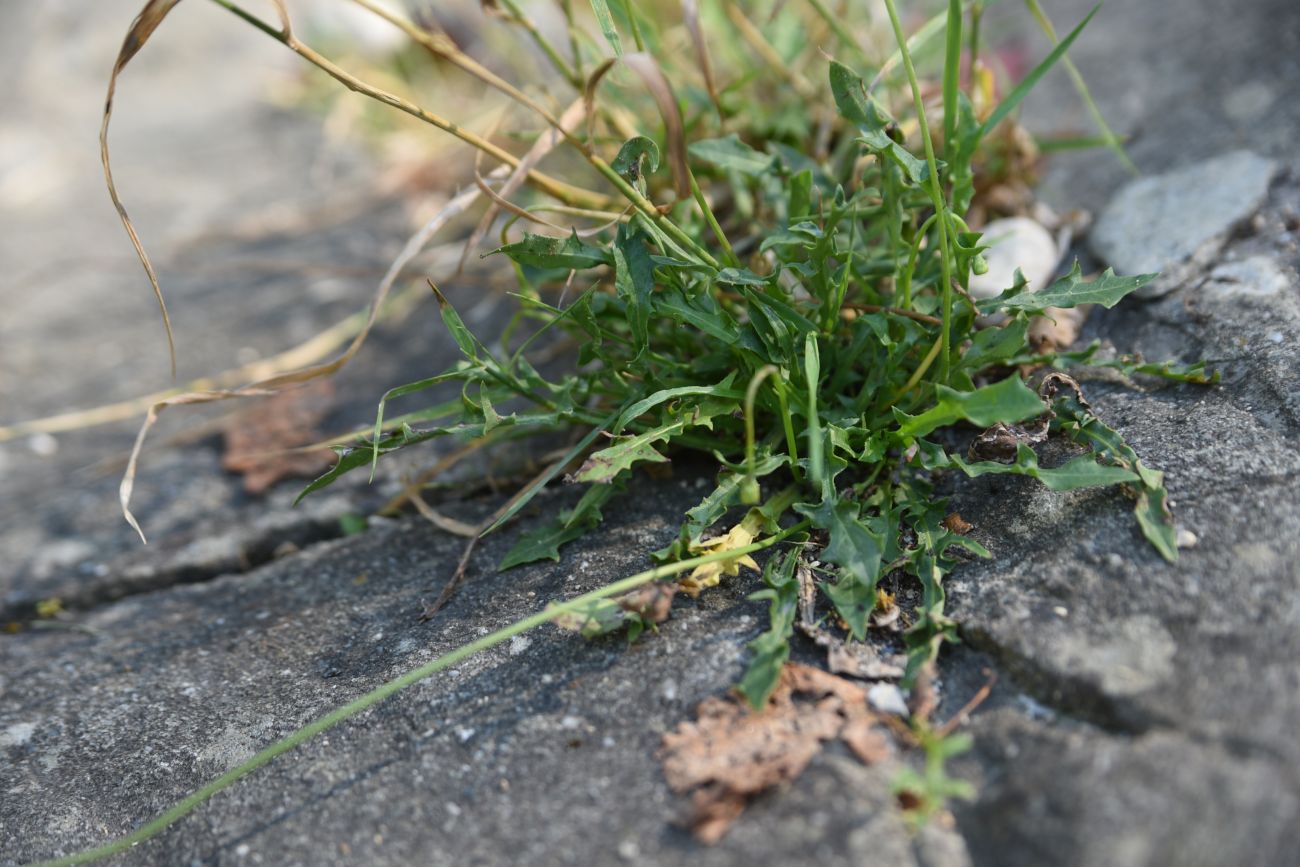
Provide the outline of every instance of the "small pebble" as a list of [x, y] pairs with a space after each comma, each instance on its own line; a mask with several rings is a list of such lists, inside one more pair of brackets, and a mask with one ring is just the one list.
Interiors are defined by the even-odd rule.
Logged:
[[909, 717], [909, 711], [901, 691], [896, 685], [880, 683], [870, 687], [867, 694], [869, 704], [877, 711], [903, 717]]
[[48, 457], [57, 453], [59, 449], [59, 444], [55, 437], [47, 433], [37, 433], [28, 438], [27, 443], [29, 449], [35, 454], [42, 457]]
[[1178, 528], [1176, 535], [1176, 547], [1181, 549], [1195, 547], [1199, 540], [1195, 533], [1184, 528]]

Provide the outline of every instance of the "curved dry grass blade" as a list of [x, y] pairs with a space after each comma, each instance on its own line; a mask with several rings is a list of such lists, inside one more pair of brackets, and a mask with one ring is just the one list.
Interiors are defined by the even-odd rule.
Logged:
[[671, 168], [678, 200], [691, 196], [690, 177], [686, 159], [684, 124], [679, 105], [669, 82], [658, 63], [650, 54], [638, 52], [623, 55], [622, 62], [640, 77], [653, 98], [664, 121], [667, 150], [667, 160]]
[[[58, 433], [100, 426], [137, 417], [155, 403], [189, 392], [232, 389], [243, 383], [266, 379], [284, 371], [293, 370], [312, 364], [347, 343], [364, 327], [367, 313], [363, 310], [348, 317], [288, 350], [212, 376], [192, 380], [179, 388], [169, 389], [118, 402], [0, 427], [0, 443], [37, 433]], [[396, 294], [383, 310], [383, 316], [399, 319], [415, 307], [427, 294], [418, 286]], [[438, 249], [449, 252], [454, 245], [448, 244]]]
[[119, 486], [119, 499], [125, 519], [140, 537], [142, 542], [147, 544], [147, 540], [138, 522], [129, 508], [129, 503], [133, 490], [139, 455], [142, 451], [144, 442], [149, 431], [156, 422], [160, 413], [169, 407], [183, 405], [194, 405], [220, 401], [236, 397], [266, 396], [276, 393], [270, 390], [251, 390], [223, 391], [192, 392], [159, 402], [150, 407], [145, 420], [137, 436], [125, 471]]
[[609, 58], [596, 67], [585, 83], [583, 94], [584, 109], [587, 119], [587, 145], [591, 148], [594, 137], [595, 114], [594, 109], [595, 91], [601, 81], [617, 61], [617, 58]]
[[[543, 132], [510, 175], [498, 193], [488, 190], [480, 183], [479, 160], [477, 154], [475, 162], [475, 180], [494, 203], [485, 213], [465, 246], [457, 271], [462, 270], [470, 252], [478, 247], [499, 212], [497, 204], [519, 214], [505, 199], [513, 195], [526, 180], [528, 172], [569, 135], [588, 114], [589, 105], [585, 97], [573, 102], [563, 113], [555, 125]], [[549, 225], [555, 225], [529, 214], [524, 213], [518, 215]], [[497, 177], [504, 173], [504, 167], [498, 167], [490, 176]]]
[[[491, 212], [494, 218], [498, 211], [503, 209], [523, 220], [560, 231], [567, 231], [565, 227], [536, 215], [504, 198], [501, 194], [492, 189], [486, 180], [476, 167], [474, 174], [475, 184], [484, 195], [492, 201]], [[467, 243], [461, 265], [471, 248]]]
[[694, 47], [698, 63], [711, 101], [721, 120], [723, 113], [710, 56], [700, 25], [698, 0], [681, 0], [684, 22]]
[[114, 64], [108, 85], [99, 138], [101, 160], [110, 197], [140, 261], [145, 270], [158, 303], [166, 333], [172, 377], [176, 376], [176, 355], [174, 334], [162, 290], [151, 261], [118, 194], [112, 172], [108, 144], [108, 133], [118, 77], [125, 67], [144, 45], [165, 17], [181, 0], [148, 0], [130, 27]]
[[147, 435], [162, 410], [172, 406], [206, 403], [271, 394], [284, 386], [304, 382], [334, 373], [350, 361], [364, 344], [385, 299], [404, 268], [423, 248], [434, 234], [476, 200], [480, 194], [477, 188], [466, 191], [455, 198], [410, 238], [381, 281], [372, 300], [365, 323], [344, 352], [332, 361], [274, 375], [233, 390], [203, 391], [187, 393], [160, 401], [150, 407], [132, 449], [119, 491], [119, 497], [124, 517], [144, 541], [145, 537], [129, 507], [138, 461]]
[[469, 539], [474, 539], [479, 535], [480, 525], [472, 525], [444, 515], [431, 507], [416, 489], [410, 495], [410, 500], [415, 507], [418, 513], [437, 528], [456, 536]]

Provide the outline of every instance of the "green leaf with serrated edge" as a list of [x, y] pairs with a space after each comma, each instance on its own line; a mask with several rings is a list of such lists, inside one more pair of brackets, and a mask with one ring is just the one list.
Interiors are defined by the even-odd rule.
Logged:
[[990, 365], [1002, 363], [1024, 351], [1027, 345], [1028, 322], [1023, 319], [1014, 319], [1002, 326], [986, 328], [976, 331], [972, 337], [970, 347], [961, 355], [960, 366], [971, 371], [978, 371]]
[[988, 474], [1015, 474], [1028, 476], [1041, 482], [1050, 489], [1056, 491], [1067, 491], [1088, 487], [1105, 486], [1136, 482], [1139, 478], [1137, 474], [1122, 467], [1099, 464], [1092, 455], [1081, 455], [1056, 468], [1043, 468], [1039, 466], [1036, 453], [1026, 445], [1019, 444], [1015, 461], [1011, 464], [990, 461], [966, 462], [959, 456], [951, 456], [950, 463], [972, 478]]
[[1138, 478], [1138, 501], [1135, 510], [1135, 517], [1143, 534], [1162, 557], [1173, 564], [1178, 558], [1176, 531], [1168, 504], [1168, 494], [1163, 485], [1164, 473], [1146, 466], [1118, 432], [1106, 425], [1094, 414], [1074, 397], [1062, 395], [1053, 403], [1061, 423], [1061, 431], [1075, 441], [1094, 448], [1106, 459], [1134, 472]]
[[[634, 181], [646, 174], [656, 172], [660, 163], [660, 155], [658, 145], [651, 139], [644, 136], [635, 136], [624, 143], [610, 165], [617, 173], [630, 181]], [[648, 163], [648, 171], [643, 173], [641, 167], [643, 157]]]
[[545, 559], [559, 561], [559, 549], [565, 544], [580, 537], [602, 520], [601, 507], [617, 492], [614, 485], [605, 484], [590, 486], [573, 509], [564, 511], [556, 522], [522, 535], [498, 566], [498, 571], [505, 571], [516, 566]]
[[828, 543], [820, 555], [820, 559], [841, 567], [839, 581], [834, 585], [823, 585], [824, 590], [857, 639], [864, 638], [867, 617], [874, 606], [875, 588], [880, 576], [884, 539], [861, 520], [857, 502], [842, 501], [824, 501], [816, 507], [805, 504], [795, 504], [795, 510], [812, 520], [814, 526], [828, 532]]
[[747, 269], [740, 269], [728, 267], [720, 270], [716, 276], [716, 282], [729, 285], [746, 286], [764, 286], [775, 280], [775, 275], [762, 277]]
[[615, 271], [615, 285], [618, 296], [625, 302], [627, 321], [630, 328], [638, 357], [647, 349], [649, 338], [649, 318], [651, 313], [654, 285], [653, 266], [646, 247], [644, 235], [634, 228], [629, 229], [628, 224], [620, 224], [613, 248]]
[[622, 57], [623, 51], [620, 38], [615, 26], [608, 3], [604, 0], [591, 0], [591, 5], [598, 24], [605, 38], [613, 49], [616, 57]]
[[737, 373], [733, 371], [714, 386], [682, 386], [660, 390], [636, 402], [621, 414], [611, 431], [615, 435], [619, 434], [627, 424], [655, 407], [672, 400], [690, 396], [709, 396], [738, 401], [744, 399], [744, 392], [732, 388]]
[[890, 137], [889, 130], [894, 121], [868, 94], [863, 80], [856, 72], [836, 61], [831, 61], [829, 74], [832, 93], [839, 113], [857, 126], [862, 135], [858, 140], [874, 153], [886, 155], [898, 165], [912, 182], [919, 184], [929, 179], [928, 165]]
[[622, 438], [616, 444], [591, 454], [574, 476], [574, 480], [580, 482], [603, 483], [611, 480], [621, 472], [640, 462], [665, 462], [669, 460], [654, 448], [654, 444], [667, 439], [684, 428], [684, 421], [677, 421], [638, 435]]
[[582, 243], [575, 232], [564, 238], [527, 234], [524, 240], [503, 246], [484, 255], [503, 253], [519, 264], [542, 268], [559, 268], [579, 270], [613, 264], [613, 256], [609, 250]]
[[1107, 308], [1112, 307], [1126, 296], [1155, 278], [1157, 274], [1148, 274], [1129, 277], [1116, 276], [1110, 267], [1098, 277], [1091, 281], [1082, 280], [1079, 263], [1076, 259], [1070, 273], [1038, 292], [1017, 292], [1010, 290], [997, 297], [976, 302], [978, 309], [986, 314], [997, 310], [1039, 312], [1051, 307], [1069, 308], [1085, 304], [1099, 304]]
[[900, 423], [899, 432], [905, 436], [921, 437], [936, 429], [964, 420], [985, 428], [997, 422], [1017, 422], [1043, 414], [1047, 409], [1037, 395], [1016, 376], [971, 392], [959, 392], [942, 385], [936, 385], [937, 406], [917, 416], [908, 416], [895, 409], [895, 415]]
[[790, 650], [788, 639], [792, 633], [797, 611], [799, 583], [794, 574], [799, 558], [799, 549], [792, 549], [782, 557], [769, 559], [762, 576], [767, 588], [748, 597], [754, 601], [769, 600], [769, 629], [746, 645], [753, 654], [737, 689], [755, 711], [764, 707], [778, 682], [781, 670], [788, 658]]
[[306, 486], [295, 498], [295, 505], [309, 494], [328, 486], [350, 470], [369, 465], [376, 454], [383, 454], [405, 446], [444, 436], [461, 434], [472, 437], [482, 434], [482, 424], [469, 424], [418, 430], [414, 430], [404, 425], [396, 431], [382, 437], [374, 444], [363, 442], [355, 446], [334, 448], [338, 458], [335, 466]]
[[725, 137], [693, 141], [688, 147], [688, 153], [694, 158], [726, 170], [734, 171], [749, 177], [756, 177], [770, 171], [774, 163], [774, 157], [756, 150], [743, 142], [733, 133]]
[[498, 565], [498, 571], [505, 571], [517, 566], [542, 560], [558, 561], [560, 557], [560, 547], [582, 536], [589, 528], [583, 525], [565, 526], [563, 522], [559, 522], [523, 534]]
[[690, 325], [712, 338], [732, 345], [740, 335], [734, 320], [718, 306], [716, 301], [710, 294], [688, 299], [677, 288], [670, 288], [661, 293], [656, 300], [656, 308], [659, 313]]

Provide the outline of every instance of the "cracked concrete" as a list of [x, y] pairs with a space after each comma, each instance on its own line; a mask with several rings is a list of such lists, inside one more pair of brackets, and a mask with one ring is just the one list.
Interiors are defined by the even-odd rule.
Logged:
[[[1160, 301], [1095, 314], [1086, 334], [1153, 358], [1216, 359], [1225, 373], [1219, 388], [1085, 382], [1093, 406], [1167, 476], [1181, 525], [1199, 540], [1171, 567], [1145, 545], [1119, 492], [1050, 493], [1024, 480], [997, 475], [957, 483], [953, 503], [996, 557], [958, 569], [948, 587], [965, 642], [943, 656], [941, 719], [950, 715], [995, 672], [999, 681], [968, 726], [977, 744], [952, 770], [977, 785], [979, 797], [918, 837], [907, 833], [888, 792], [897, 764], [866, 768], [830, 749], [795, 784], [758, 800], [719, 847], [700, 849], [675, 822], [687, 805], [670, 794], [653, 759], [662, 733], [734, 682], [766, 614], [746, 578], [678, 607], [669, 623], [631, 648], [541, 629], [415, 687], [275, 762], [117, 864], [854, 864], [1127, 867], [1300, 863], [1300, 713], [1297, 477], [1300, 391], [1296, 392], [1300, 184], [1286, 176], [1215, 262]], [[36, 600], [60, 595], [76, 611], [60, 625], [0, 637], [0, 865], [25, 863], [124, 833], [273, 740], [387, 679], [541, 606], [645, 567], [645, 553], [672, 538], [676, 515], [699, 498], [700, 468], [687, 465], [621, 499], [603, 533], [576, 543], [560, 562], [492, 575], [512, 537], [492, 536], [474, 558], [474, 579], [432, 625], [415, 618], [455, 566], [461, 543], [416, 520], [381, 522], [360, 536], [340, 538], [339, 515], [375, 508], [411, 467], [396, 465], [373, 488], [351, 483], [290, 512], [291, 482], [259, 501], [219, 472], [215, 441], [169, 447], [163, 430], [143, 469], [138, 502], [157, 546], [141, 551], [117, 514], [112, 465], [135, 432], [130, 424], [57, 437], [0, 444], [6, 495], [0, 506], [0, 620], [28, 614]], [[181, 357], [195, 375], [231, 365], [231, 333], [266, 353], [360, 306], [370, 286], [362, 279], [333, 303], [269, 316], [300, 288], [291, 276], [256, 280], [257, 303], [229, 304], [232, 279], [199, 266], [253, 253], [382, 268], [409, 226], [401, 207], [375, 202], [316, 234], [184, 244], [193, 232], [228, 229], [246, 210], [284, 199], [330, 207], [279, 153], [313, 146], [314, 124], [264, 107], [249, 79], [138, 73], [118, 123], [120, 171], [166, 173], [137, 209], [189, 323]], [[77, 153], [58, 189], [0, 215], [17, 227], [0, 236], [7, 273], [33, 276], [40, 293], [5, 283], [0, 394], [6, 422], [161, 387], [158, 333], [148, 296], [100, 190], [93, 149]], [[1157, 65], [1132, 46], [1157, 8], [1107, 7], [1073, 54], [1121, 132], [1142, 121], [1133, 156], [1147, 169], [1247, 145], [1286, 163], [1300, 118], [1277, 94], [1296, 77], [1291, 7], [1264, 1], [1236, 15], [1199, 1], [1170, 26], [1206, 37], [1173, 44]], [[388, 333], [343, 389], [336, 421], [366, 417], [381, 389], [446, 363], [445, 346], [428, 346], [429, 312]], [[97, 83], [135, 2], [111, 0], [89, 13], [64, 3], [14, 7], [0, 41], [28, 26], [78, 40], [77, 74]], [[185, 4], [167, 25], [182, 55], [207, 49], [277, 68], [278, 54], [202, 6]], [[1122, 177], [1102, 154], [1061, 157], [1048, 175], [1057, 204], [1100, 205]], [[26, 103], [0, 129], [93, 142], [98, 85], [51, 117]], [[1221, 120], [1189, 138], [1190, 108], [1155, 109], [1189, 87], [1206, 89]], [[341, 197], [362, 195], [369, 165], [357, 154], [340, 156]], [[38, 268], [75, 235], [86, 259], [44, 278]], [[207, 118], [176, 96], [205, 85], [226, 114]], [[59, 81], [19, 43], [0, 63]], [[1069, 82], [1052, 79], [1028, 117], [1068, 102]], [[470, 521], [499, 502], [486, 494], [447, 505]], [[523, 519], [538, 522], [573, 494], [548, 493]], [[228, 139], [197, 168], [191, 155], [218, 127]], [[131, 131], [150, 100], [177, 113]], [[1075, 0], [1046, 5], [1060, 25], [1082, 14]], [[181, 137], [171, 159], [152, 151], [160, 129]], [[1264, 48], [1279, 59], [1270, 81], [1256, 73]], [[49, 336], [96, 354], [47, 351]], [[154, 69], [188, 70], [173, 53]], [[72, 305], [101, 315], [68, 318]]]

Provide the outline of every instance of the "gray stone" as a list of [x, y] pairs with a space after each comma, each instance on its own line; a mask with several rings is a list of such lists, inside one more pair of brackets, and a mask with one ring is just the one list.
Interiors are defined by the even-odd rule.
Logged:
[[1161, 272], [1161, 277], [1139, 290], [1143, 297], [1158, 297], [1184, 282], [1189, 271], [1214, 257], [1232, 230], [1260, 209], [1277, 168], [1276, 162], [1246, 151], [1236, 151], [1159, 175], [1137, 178], [1123, 187], [1100, 214], [1088, 238], [1092, 251], [1121, 274], [1130, 275]]

